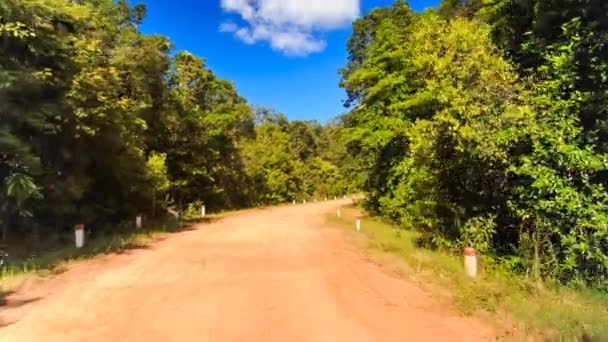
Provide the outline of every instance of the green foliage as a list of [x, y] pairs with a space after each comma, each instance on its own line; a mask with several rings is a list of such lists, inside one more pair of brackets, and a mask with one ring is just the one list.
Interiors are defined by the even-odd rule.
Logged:
[[[608, 3], [600, 1], [579, 0], [575, 1], [559, 0], [523, 0], [517, 1], [501, 0], [497, 1], [483, 0], [481, 5], [471, 6], [470, 10], [476, 12], [478, 17], [491, 24], [493, 41], [501, 47], [505, 54], [514, 61], [522, 75], [529, 75], [547, 81], [559, 81], [563, 86], [553, 94], [564, 99], [580, 96], [580, 106], [575, 116], [579, 118], [583, 142], [604, 153], [608, 151], [607, 103], [608, 47], [604, 44], [608, 36]], [[559, 62], [561, 67], [554, 69], [555, 62]]]
[[2, 241], [6, 242], [8, 230], [8, 225], [12, 222], [11, 218], [15, 216], [22, 218], [28, 218], [32, 217], [32, 212], [27, 209], [26, 204], [29, 199], [40, 199], [42, 196], [38, 187], [30, 176], [18, 173], [14, 173], [4, 179], [3, 192], [0, 196], [0, 208], [3, 212], [4, 220], [0, 220], [0, 224], [2, 227]]
[[[210, 211], [284, 202], [293, 198], [347, 190], [347, 178], [339, 176], [337, 165], [345, 156], [330, 161], [321, 155], [341, 146], [337, 141], [328, 142], [325, 127], [313, 122], [293, 122], [269, 110], [253, 111], [231, 82], [217, 78], [204, 60], [188, 52], [172, 52], [172, 43], [162, 36], [145, 35], [137, 30], [146, 13], [145, 5], [129, 6], [126, 1], [5, 0], [0, 3], [0, 182], [6, 185], [0, 199], [4, 232], [11, 231], [15, 245], [33, 235], [51, 237], [69, 232], [74, 223], [83, 223], [95, 230], [101, 230], [142, 213], [161, 214], [167, 205], [186, 212], [204, 202]], [[34, 201], [39, 193], [44, 201]], [[339, 191], [332, 182], [341, 183]]]
[[21, 174], [13, 174], [7, 177], [6, 177], [4, 181], [6, 190], [5, 195], [9, 198], [13, 198], [15, 202], [17, 207], [21, 207], [24, 203], [24, 202], [30, 198], [40, 198], [41, 196], [38, 188], [31, 177]]
[[315, 122], [294, 121], [290, 122], [282, 115], [267, 109], [258, 109], [258, 123], [255, 128], [255, 137], [244, 143], [244, 153], [249, 176], [254, 182], [253, 190], [258, 194], [258, 204], [273, 204], [315, 197], [327, 197], [345, 194], [356, 187], [341, 166], [347, 158], [344, 152], [340, 152], [339, 148], [343, 146], [340, 140], [341, 136], [334, 135], [336, 128], [330, 126], [324, 127]]
[[[353, 223], [355, 217], [362, 217], [359, 209], [348, 205], [341, 209], [341, 218], [337, 218], [334, 211], [327, 214], [328, 222], [351, 232], [356, 241], [361, 243], [380, 264], [408, 277], [413, 277], [415, 281], [425, 284], [425, 288], [440, 297], [447, 295], [451, 301], [465, 314], [476, 314], [480, 309], [493, 316], [498, 324], [496, 334], [507, 333], [497, 338], [518, 341], [529, 340], [531, 336], [536, 336], [540, 333], [545, 340], [558, 341], [586, 340], [581, 336], [588, 336], [587, 340], [600, 339], [608, 334], [608, 312], [606, 308], [608, 301], [608, 294], [589, 289], [574, 289], [551, 282], [547, 282], [545, 288], [539, 288], [533, 279], [512, 273], [520, 261], [518, 257], [512, 257], [496, 260], [490, 255], [478, 254], [478, 277], [474, 282], [466, 276], [461, 255], [451, 255], [442, 251], [419, 247], [420, 232], [400, 229], [377, 218], [363, 217], [361, 233], [355, 233]], [[476, 222], [482, 226], [484, 222]], [[505, 313], [509, 315], [506, 321]]]
[[342, 119], [349, 150], [365, 168], [368, 207], [401, 224], [418, 228], [424, 233], [422, 240], [435, 247], [458, 250], [467, 245], [500, 256], [531, 257], [522, 265], [526, 272], [571, 283], [581, 282], [604, 289], [608, 288], [608, 220], [606, 209], [608, 201], [602, 179], [608, 160], [596, 144], [588, 144], [588, 131], [580, 118], [593, 94], [573, 86], [578, 77], [574, 69], [580, 33], [575, 24], [563, 26], [563, 35], [570, 36], [571, 44], [549, 49], [541, 56], [544, 61], [535, 78], [523, 77], [492, 42], [496, 28], [469, 17], [471, 11], [462, 10], [470, 5], [487, 12], [488, 7], [478, 2], [465, 3], [452, 2], [442, 7], [439, 15], [433, 11], [408, 15], [405, 21], [399, 16], [385, 16], [378, 24], [375, 12], [355, 23], [355, 28], [369, 20], [374, 21], [373, 39], [367, 44], [362, 61], [353, 69], [351, 61], [342, 83], [349, 93], [357, 92], [357, 105]]
[[148, 172], [153, 181], [155, 190], [162, 193], [170, 188], [170, 181], [168, 177], [166, 163], [166, 154], [157, 153], [153, 152], [148, 158], [147, 165]]

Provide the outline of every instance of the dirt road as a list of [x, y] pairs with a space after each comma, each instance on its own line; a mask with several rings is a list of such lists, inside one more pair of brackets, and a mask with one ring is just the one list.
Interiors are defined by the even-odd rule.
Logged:
[[120, 255], [109, 256], [81, 263], [55, 278], [22, 290], [12, 301], [40, 299], [28, 304], [5, 309], [0, 314], [19, 320], [0, 330], [0, 341], [105, 341], [333, 341], [483, 341], [491, 339], [491, 330], [478, 321], [459, 317], [451, 311], [445, 309], [415, 285], [385, 273], [347, 243], [341, 231], [324, 226], [324, 214], [340, 202], [321, 203], [248, 212], [213, 223], [199, 226], [195, 230], [173, 235], [147, 249]]

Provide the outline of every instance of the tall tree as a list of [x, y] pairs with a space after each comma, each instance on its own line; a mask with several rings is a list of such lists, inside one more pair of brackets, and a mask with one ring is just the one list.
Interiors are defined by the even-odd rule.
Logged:
[[[491, 37], [492, 27], [475, 20], [453, 16], [446, 18], [430, 11], [413, 16], [407, 26], [386, 17], [376, 29], [374, 41], [368, 46], [364, 63], [344, 80], [345, 87], [360, 90], [358, 105], [342, 119], [349, 149], [366, 168], [369, 208], [397, 221], [422, 230], [429, 243], [439, 247], [452, 248], [472, 245], [481, 250], [518, 258], [525, 268], [534, 269], [538, 274], [568, 280], [577, 279], [601, 287], [606, 286], [604, 257], [607, 245], [606, 195], [602, 187], [591, 182], [606, 166], [606, 155], [596, 153], [582, 143], [582, 131], [575, 114], [585, 101], [578, 91], [565, 98], [557, 91], [564, 83], [549, 79], [532, 82], [521, 78], [493, 44]], [[569, 50], [563, 50], [551, 59], [550, 70], [567, 70]]]

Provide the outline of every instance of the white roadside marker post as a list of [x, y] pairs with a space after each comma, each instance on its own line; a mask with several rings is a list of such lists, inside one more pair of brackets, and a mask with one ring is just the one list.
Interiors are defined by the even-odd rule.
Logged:
[[339, 209], [337, 212], [337, 217], [340, 218], [341, 218], [341, 212]]
[[327, 201], [327, 197], [324, 197], [324, 201]]
[[84, 224], [77, 224], [74, 226], [75, 236], [75, 242], [76, 248], [82, 248], [84, 245], [85, 240], [84, 231]]
[[314, 203], [318, 202], [317, 201], [316, 197], [314, 200]]
[[337, 198], [338, 197], [334, 196], [334, 200], [337, 200]]
[[360, 218], [357, 218], [356, 223], [356, 228], [357, 232], [360, 232], [361, 228], [361, 222]]
[[467, 247], [464, 251], [464, 264], [466, 275], [471, 278], [475, 278], [477, 275], [477, 263], [475, 249], [471, 247]]
[[143, 218], [141, 214], [136, 216], [135, 224], [137, 229], [143, 228], [142, 227]]
[[293, 201], [293, 205], [296, 205], [296, 201], [294, 199]]
[[201, 218], [205, 218], [206, 216], [206, 207], [207, 206], [203, 205], [201, 207]]
[[304, 198], [303, 203], [304, 204], [306, 204], [306, 200]]

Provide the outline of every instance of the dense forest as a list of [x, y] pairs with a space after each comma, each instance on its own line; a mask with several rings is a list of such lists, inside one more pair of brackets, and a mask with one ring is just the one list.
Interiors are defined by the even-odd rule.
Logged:
[[166, 37], [142, 34], [138, 29], [147, 11], [143, 5], [130, 6], [124, 1], [98, 0], [2, 0], [0, 4], [0, 204], [3, 243], [48, 240], [53, 236], [69, 233], [75, 223], [84, 223], [97, 233], [126, 220], [132, 223], [134, 215], [162, 216], [167, 208], [197, 211], [202, 202], [211, 210], [240, 208], [289, 202], [316, 197], [342, 195], [352, 190], [352, 182], [348, 181], [348, 153], [341, 142], [341, 130], [337, 124], [322, 125], [316, 122], [289, 121], [286, 116], [267, 108], [253, 108], [239, 95], [231, 82], [217, 78], [204, 60], [188, 52], [176, 51]]
[[138, 29], [146, 13], [145, 6], [110, 0], [4, 0], [0, 2], [0, 203], [3, 242], [43, 239], [68, 232], [76, 222], [103, 228], [140, 214], [161, 215], [167, 207], [185, 211], [204, 203], [213, 210], [283, 203], [307, 198], [340, 195], [361, 189], [367, 193], [366, 209], [403, 227], [421, 230], [425, 246], [456, 251], [470, 245], [513, 272], [608, 290], [608, 44], [608, 1], [596, 0], [444, 0], [438, 8], [415, 13], [405, 1], [374, 10], [357, 20], [347, 44], [348, 60], [340, 72], [347, 112], [325, 126], [313, 121], [293, 121], [271, 109], [251, 107], [230, 81], [219, 79], [199, 56], [175, 50], [166, 37], [142, 34]]
[[606, 192], [608, 133], [608, 2], [600, 0], [444, 0], [437, 9], [415, 14], [404, 1], [397, 1], [394, 6], [374, 10], [354, 23], [352, 35], [348, 42], [348, 62], [341, 71], [342, 85], [348, 94], [346, 105], [351, 111], [341, 118], [348, 150], [365, 169], [364, 189], [368, 194], [367, 208], [403, 226], [422, 230], [422, 243], [430, 247], [459, 251], [465, 246], [472, 246], [512, 271], [536, 277], [608, 289], [608, 197]]

